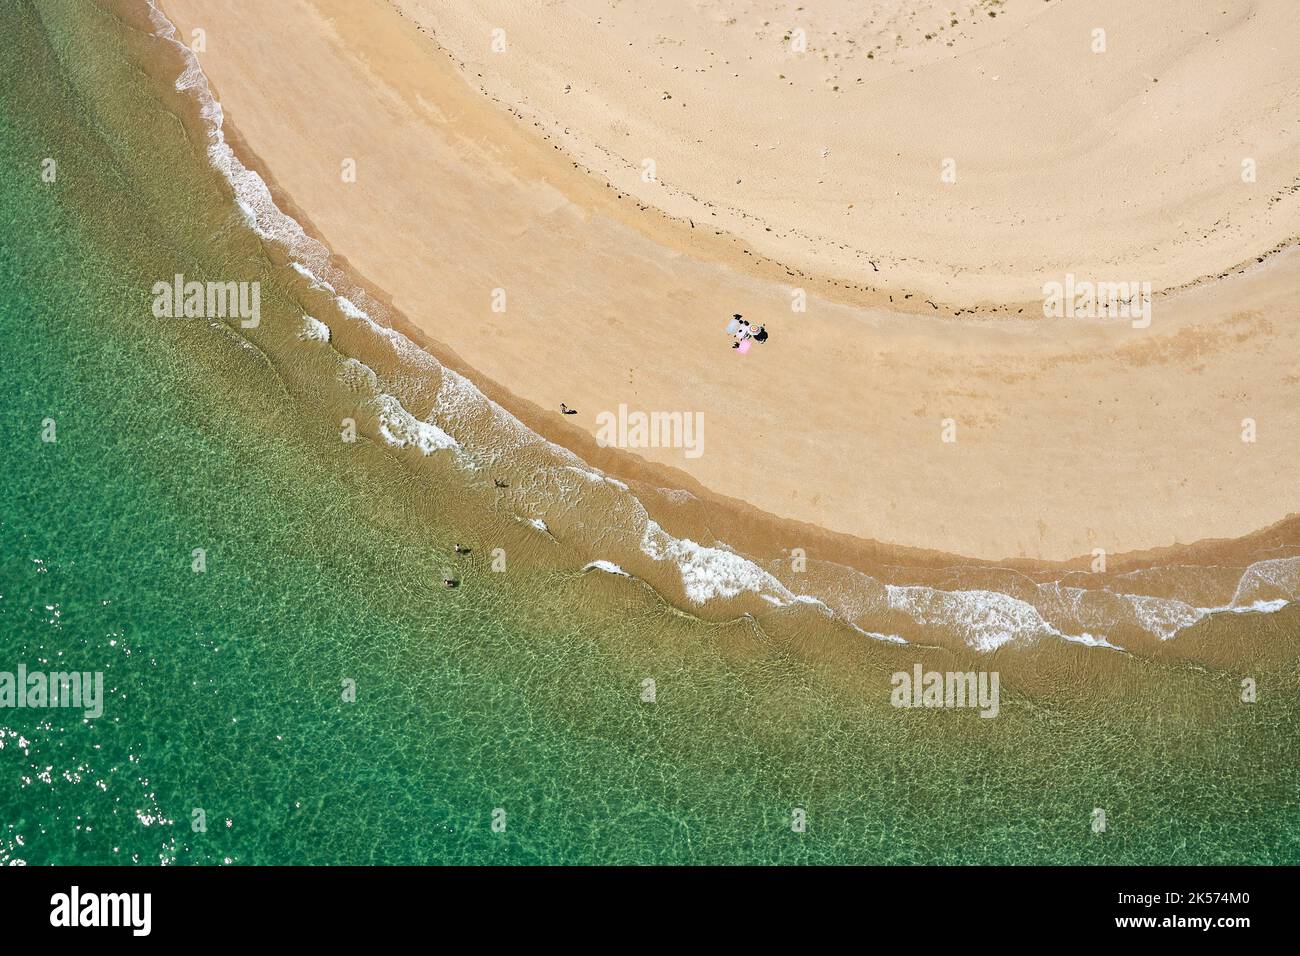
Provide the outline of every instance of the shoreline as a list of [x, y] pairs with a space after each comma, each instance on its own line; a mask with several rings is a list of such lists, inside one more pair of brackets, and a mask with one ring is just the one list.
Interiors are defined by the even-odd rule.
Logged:
[[[894, 565], [914, 569], [988, 568], [1011, 569], [1036, 577], [1073, 572], [1088, 573], [1093, 556], [1087, 553], [1056, 561], [1011, 557], [983, 559], [945, 551], [863, 539], [775, 515], [706, 488], [685, 471], [648, 460], [627, 449], [599, 446], [592, 435], [513, 393], [468, 364], [450, 346], [437, 341], [403, 314], [390, 295], [363, 276], [346, 258], [332, 249], [304, 211], [297, 206], [239, 132], [237, 125], [226, 115], [222, 127], [227, 142], [246, 167], [262, 178], [278, 208], [301, 225], [306, 234], [330, 251], [331, 263], [384, 307], [391, 327], [450, 369], [470, 380], [480, 391], [545, 440], [570, 451], [608, 475], [655, 492], [666, 490], [683, 490], [723, 518], [716, 523], [734, 534], [724, 543], [750, 555], [765, 558], [778, 556], [785, 541], [810, 543], [818, 558], [878, 576]], [[1208, 538], [1107, 555], [1109, 575], [1166, 566], [1237, 563], [1243, 567], [1263, 558], [1270, 549], [1293, 546], [1300, 550], [1300, 513], [1292, 513], [1267, 526], [1235, 538]], [[656, 515], [667, 528], [675, 522], [690, 521], [686, 508], [656, 494]], [[677, 512], [665, 518], [663, 511]]]
[[[661, 461], [652, 461], [627, 450], [598, 447], [589, 432], [555, 418], [534, 401], [518, 396], [408, 316], [395, 297], [338, 249], [283, 186], [241, 132], [237, 121], [225, 116], [225, 136], [244, 162], [264, 179], [278, 205], [332, 253], [334, 264], [346, 272], [389, 310], [394, 326], [411, 340], [465, 376], [537, 434], [570, 450], [610, 474], [654, 487], [683, 488], [709, 506], [707, 526], [719, 525], [727, 532], [718, 536], [730, 545], [750, 553], [773, 554], [793, 542], [806, 549], [810, 541], [823, 557], [863, 570], [876, 571], [899, 563], [921, 567], [1006, 567], [1043, 572], [1077, 570], [1088, 565], [1092, 555], [1054, 560], [1015, 554], [998, 558], [964, 558], [956, 552], [918, 546], [892, 545], [768, 511], [755, 504], [726, 497], [709, 490], [698, 478]], [[1196, 542], [1130, 549], [1108, 555], [1111, 573], [1171, 560], [1196, 562], [1198, 555], [1249, 554], [1266, 543], [1289, 539], [1300, 529], [1300, 518], [1295, 512], [1241, 537], [1207, 535]], [[164, 0], [169, 17], [175, 2]], [[208, 75], [215, 93], [221, 86]]]

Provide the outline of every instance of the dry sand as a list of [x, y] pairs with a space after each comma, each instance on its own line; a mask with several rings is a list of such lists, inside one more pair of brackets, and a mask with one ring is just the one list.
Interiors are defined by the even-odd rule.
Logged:
[[[1300, 510], [1299, 255], [1288, 250], [1300, 227], [1297, 15], [1289, 3], [1231, 0], [1191, 13], [1180, 3], [987, 3], [963, 6], [935, 40], [921, 39], [944, 4], [833, 2], [796, 12], [794, 5], [717, 2], [433, 5], [422, 0], [161, 0], [183, 35], [206, 30], [202, 63], [247, 155], [323, 239], [471, 377], [509, 391], [521, 405], [581, 410], [556, 425], [595, 431], [600, 410], [703, 411], [704, 454], [652, 448], [637, 453], [764, 511], [859, 537], [986, 558], [1065, 559], [1101, 547], [1112, 553], [1245, 534]], [[1149, 329], [1123, 321], [1042, 318], [1042, 283], [1065, 275], [1187, 288], [1156, 296]], [[721, 331], [735, 311], [767, 324], [773, 339], [740, 357]], [[808, 53], [792, 54], [784, 35], [807, 15]], [[1107, 53], [1091, 53], [1092, 28], [1107, 29]], [[808, 289], [807, 312], [791, 311], [793, 288]], [[939, 179], [945, 157], [956, 159], [956, 184]], [[1241, 181], [1242, 159], [1255, 159], [1256, 182]], [[506, 313], [492, 311], [493, 289], [506, 290]], [[657, 179], [641, 180], [642, 159], [654, 158]], [[1245, 418], [1257, 423], [1257, 441], [1241, 441]], [[944, 419], [955, 421], [956, 442], [941, 441]], [[504, 29], [505, 52], [492, 53], [494, 28]], [[340, 176], [347, 159], [356, 160], [356, 183]]]
[[[395, 0], [463, 63], [472, 82], [543, 128], [575, 156], [642, 200], [734, 233], [760, 252], [805, 269], [868, 284], [912, 287], [959, 306], [1039, 300], [1044, 275], [1137, 276], [1164, 289], [1215, 274], [1297, 235], [1300, 171], [1300, 87], [1294, 82], [1300, 51], [1300, 11], [1291, 0], [1210, 3], [1057, 0], [843, 0], [803, 4], [768, 0], [649, 3], [589, 0], [544, 3]], [[1242, 160], [1255, 162], [1256, 183], [1242, 184]], [[655, 181], [641, 177], [645, 160], [654, 160]]]

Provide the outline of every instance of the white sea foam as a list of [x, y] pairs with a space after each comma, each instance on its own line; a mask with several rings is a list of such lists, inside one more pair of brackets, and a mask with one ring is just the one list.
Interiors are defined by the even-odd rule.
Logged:
[[583, 571], [592, 570], [600, 570], [615, 575], [627, 577], [632, 577], [629, 573], [625, 571], [618, 565], [612, 562], [602, 559], [598, 559], [590, 562], [583, 567]]
[[387, 339], [401, 353], [413, 354], [411, 350], [418, 351], [422, 359], [430, 357], [425, 352], [396, 330], [377, 321], [366, 311], [358, 306], [348, 297], [341, 295], [336, 295], [335, 301], [341, 312], [349, 318], [364, 322], [371, 330]]
[[312, 316], [305, 314], [302, 316], [303, 327], [298, 335], [298, 339], [326, 342], [330, 341], [330, 330], [328, 325]]
[[1230, 604], [1232, 608], [1257, 603], [1262, 595], [1293, 600], [1300, 596], [1300, 557], [1265, 560], [1253, 563], [1243, 573]]
[[876, 631], [864, 628], [847, 619], [848, 615], [838, 615], [834, 609], [819, 597], [806, 594], [800, 594], [794, 596], [789, 603], [793, 605], [809, 605], [815, 608], [825, 616], [835, 619], [843, 617], [851, 628], [861, 634], [876, 640], [897, 644], [909, 644], [907, 640], [900, 635]]
[[1197, 607], [1174, 599], [1127, 594], [1120, 596], [1131, 604], [1140, 625], [1163, 641], [1171, 639], [1183, 630], [1212, 615], [1228, 613], [1276, 613], [1295, 599], [1300, 588], [1300, 557], [1270, 559], [1253, 563], [1243, 571], [1230, 604], [1207, 607]]
[[1117, 650], [1123, 649], [1113, 644], [1104, 638], [1095, 637], [1085, 632], [1079, 635], [1060, 634], [1062, 638], [1067, 641], [1093, 647], [1102, 647]]
[[580, 475], [590, 483], [599, 484], [609, 484], [625, 492], [629, 490], [627, 485], [600, 472], [589, 468], [574, 466], [565, 466], [566, 470]]
[[873, 639], [890, 643], [905, 645], [909, 643], [908, 641], [899, 635], [867, 630], [850, 623], [850, 627], [862, 634]]
[[[1039, 585], [1034, 603], [1045, 619], [1064, 618], [1092, 627], [1110, 627], [1131, 616], [1131, 622], [1161, 640], [1166, 641], [1213, 615], [1251, 613], [1267, 614], [1281, 610], [1300, 595], [1300, 557], [1257, 561], [1242, 572], [1233, 597], [1229, 604], [1201, 606], [1170, 597], [1063, 586], [1057, 581]], [[1191, 566], [1182, 570], [1191, 573], [1202, 569]], [[1136, 575], [1130, 574], [1122, 577], [1132, 580]]]
[[327, 291], [333, 294], [337, 294], [335, 287], [330, 283], [320, 278], [310, 269], [301, 263], [296, 261], [291, 261], [290, 264], [292, 268], [307, 279], [312, 290], [322, 290]]
[[440, 417], [452, 426], [463, 427], [483, 436], [481, 442], [473, 451], [476, 462], [480, 464], [514, 460], [523, 449], [535, 447], [543, 448], [557, 459], [558, 465], [586, 469], [590, 468], [581, 458], [567, 449], [550, 442], [528, 428], [500, 405], [483, 394], [473, 382], [451, 369], [443, 367], [436, 403]]
[[359, 360], [348, 357], [341, 363], [337, 375], [340, 382], [352, 390], [378, 392], [378, 377], [371, 368]]
[[1256, 601], [1249, 605], [1233, 606], [1212, 609], [1212, 613], [1234, 613], [1238, 614], [1249, 613], [1274, 613], [1289, 605], [1289, 600], [1280, 599]]
[[433, 423], [419, 420], [413, 415], [393, 396], [385, 393], [378, 396], [379, 412], [379, 433], [387, 443], [399, 448], [413, 446], [426, 456], [440, 450], [460, 447], [457, 442]]
[[658, 488], [657, 491], [669, 499], [679, 503], [685, 503], [696, 500], [696, 496], [688, 491], [682, 489], [662, 488]]
[[1168, 640], [1181, 630], [1194, 624], [1207, 615], [1208, 610], [1192, 607], [1184, 602], [1171, 599], [1138, 595], [1120, 595], [1133, 607], [1139, 626], [1163, 640]]
[[795, 596], [773, 576], [739, 554], [719, 548], [702, 546], [688, 539], [678, 539], [667, 533], [653, 519], [647, 519], [641, 542], [641, 551], [655, 561], [667, 560], [675, 562], [680, 572], [686, 595], [694, 604], [702, 604], [715, 597], [731, 598], [745, 591], [778, 597], [781, 603], [789, 603]]
[[[1203, 608], [1189, 608], [1188, 620], [1171, 629], [1166, 628], [1163, 633], [1153, 628], [1153, 633], [1158, 633], [1162, 640], [1167, 640], [1175, 636], [1178, 632], [1207, 617], [1219, 614], [1266, 614], [1273, 613], [1287, 606], [1290, 602], [1284, 598], [1269, 600], [1258, 600], [1248, 604], [1235, 604]], [[1170, 602], [1177, 604], [1182, 602]]]
[[1067, 635], [1048, 623], [1032, 604], [999, 592], [978, 589], [946, 591], [918, 585], [886, 585], [889, 609], [911, 616], [920, 625], [950, 628], [962, 634], [967, 645], [978, 651], [991, 651], [1012, 642], [1023, 642], [1045, 636], [1083, 639], [1084, 635]]

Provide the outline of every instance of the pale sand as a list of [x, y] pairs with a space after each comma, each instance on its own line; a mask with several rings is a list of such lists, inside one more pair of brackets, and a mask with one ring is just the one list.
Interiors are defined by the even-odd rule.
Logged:
[[[516, 0], [394, 0], [464, 64], [472, 81], [551, 133], [570, 152], [643, 201], [732, 232], [780, 261], [864, 283], [910, 287], [957, 306], [1038, 299], [1044, 279], [1066, 272], [1148, 280], [1161, 290], [1208, 276], [1297, 237], [1300, 208], [1300, 11], [1292, 0], [1204, 3], [1115, 0], [839, 0], [813, 3], [725, 0], [644, 3], [603, 0], [521, 3]], [[1242, 184], [1242, 160], [1255, 160], [1256, 183]], [[654, 161], [654, 182], [641, 177], [645, 160]], [[1103, 30], [1104, 52], [1094, 52], [1094, 29]], [[940, 179], [949, 158], [955, 183]], [[493, 53], [494, 29], [506, 48]], [[800, 28], [807, 51], [794, 52]]]
[[[486, 20], [402, 0], [406, 18], [384, 0], [162, 0], [184, 36], [200, 25], [208, 36], [201, 62], [248, 151], [325, 240], [423, 332], [480, 376], [545, 409], [564, 401], [582, 411], [563, 422], [594, 432], [599, 410], [703, 410], [706, 451], [696, 460], [668, 448], [637, 452], [770, 513], [860, 537], [975, 556], [1063, 559], [1103, 547], [1112, 553], [1249, 533], [1300, 509], [1300, 376], [1294, 359], [1300, 352], [1300, 255], [1283, 251], [1257, 266], [1155, 300], [1153, 325], [1041, 318], [1041, 282], [1072, 271], [1083, 277], [1174, 285], [1227, 272], [1300, 234], [1297, 194], [1281, 171], [1298, 169], [1294, 16], [1284, 3], [1221, 2], [1221, 23], [1172, 3], [1096, 5], [1105, 15], [1009, 3], [949, 49], [909, 49], [882, 59], [860, 102], [811, 88], [826, 64], [809, 29], [811, 63], [798, 64], [755, 28], [693, 27], [740, 3], [664, 3], [672, 17], [608, 16], [603, 42], [580, 20], [585, 3], [548, 7], [537, 23], [503, 17], [508, 52], [494, 55]], [[603, 146], [611, 170], [630, 155], [655, 156], [659, 181], [634, 186], [692, 228], [641, 206], [582, 169]], [[671, 70], [704, 55], [689, 37], [725, 37], [743, 94], [704, 74]], [[657, 56], [678, 79], [671, 121], [640, 98], [660, 80], [628, 82], [627, 69], [651, 71]], [[720, 330], [733, 311], [767, 323], [773, 340], [739, 357]], [[1082, 28], [1085, 52], [1093, 20], [1110, 24], [1105, 68], [1080, 58], [1058, 34]], [[521, 122], [474, 87], [480, 84], [512, 106], [516, 97], [572, 129], [561, 150], [545, 119]], [[1024, 319], [953, 319], [923, 303], [928, 296], [947, 306], [1001, 305]], [[810, 290], [806, 314], [791, 313], [791, 277], [760, 253], [821, 274], [797, 282]], [[467, 57], [477, 30], [480, 55], [459, 71], [413, 17]], [[878, 248], [881, 273], [865, 272], [837, 243]], [[743, 210], [774, 228], [729, 220], [718, 237], [723, 205]], [[957, 157], [957, 185], [940, 183], [938, 155]], [[609, 136], [621, 123], [648, 145], [632, 150]], [[1002, 97], [969, 95], [981, 70]], [[1258, 183], [1241, 183], [1240, 157], [1257, 159]], [[788, 102], [767, 74], [799, 77]], [[778, 135], [768, 114], [747, 101], [781, 103]], [[873, 297], [843, 286], [864, 277], [881, 291]], [[491, 312], [492, 289], [506, 289], [508, 312]], [[1240, 441], [1245, 417], [1258, 422], [1258, 442]], [[944, 418], [957, 421], [957, 442], [939, 441]], [[357, 183], [340, 178], [344, 158], [357, 160]], [[805, 249], [788, 236], [796, 230], [819, 238]], [[861, 222], [839, 212], [850, 203], [865, 210]], [[1119, 54], [1121, 36], [1141, 57]]]

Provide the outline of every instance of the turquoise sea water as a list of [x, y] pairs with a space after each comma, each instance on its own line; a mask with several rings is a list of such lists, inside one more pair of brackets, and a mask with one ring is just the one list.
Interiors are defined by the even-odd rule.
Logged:
[[[86, 0], [20, 0], [0, 10], [0, 379], [4, 496], [0, 511], [0, 667], [104, 672], [105, 715], [90, 721], [71, 711], [0, 709], [0, 861], [29, 863], [1124, 862], [1298, 862], [1297, 611], [1213, 623], [1185, 639], [1206, 653], [1162, 662], [1063, 644], [1014, 662], [1002, 652], [973, 665], [1007, 670], [1000, 717], [889, 708], [889, 672], [909, 669], [923, 651], [873, 643], [816, 619], [700, 621], [630, 580], [583, 571], [576, 550], [527, 526], [484, 477], [379, 443], [348, 334], [335, 321], [332, 349], [298, 339], [302, 314], [329, 306], [249, 227], [222, 177], [209, 165], [194, 103], [170, 88], [177, 70], [145, 30]], [[154, 319], [150, 287], [174, 274], [261, 282], [263, 328], [245, 335], [234, 322]], [[1216, 663], [1213, 647], [1232, 640], [1252, 664]], [[1244, 706], [1237, 697], [1243, 673], [1258, 679], [1260, 701]], [[360, 421], [362, 441], [340, 442], [339, 420], [350, 413]], [[513, 489], [530, 479], [519, 464], [499, 462]], [[494, 547], [509, 557], [506, 572], [491, 571]], [[55, 182], [42, 181], [43, 159], [57, 161]], [[1106, 831], [1093, 833], [1094, 808], [1106, 810]], [[450, 554], [458, 540], [474, 545], [467, 559]], [[193, 571], [194, 548], [204, 549], [207, 570]], [[656, 700], [642, 700], [646, 677], [655, 679]], [[808, 815], [804, 833], [792, 828], [796, 808]]]

